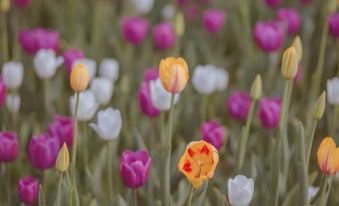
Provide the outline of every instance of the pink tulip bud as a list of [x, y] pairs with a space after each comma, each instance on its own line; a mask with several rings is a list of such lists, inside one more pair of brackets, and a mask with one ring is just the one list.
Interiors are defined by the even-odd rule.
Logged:
[[82, 59], [84, 58], [84, 54], [82, 50], [76, 49], [69, 49], [63, 53], [63, 56], [67, 72], [70, 76], [72, 69], [73, 63], [75, 60]]
[[230, 96], [229, 96], [227, 101], [226, 104], [226, 105], [228, 112], [232, 118], [240, 120], [246, 120], [249, 112], [251, 101], [251, 99], [248, 93], [242, 92], [235, 92]]
[[225, 23], [226, 19], [226, 16], [224, 11], [223, 10], [215, 9], [208, 9], [203, 13], [202, 22], [204, 28], [207, 32], [212, 33], [216, 33], [220, 31], [223, 27]]
[[60, 40], [59, 33], [53, 30], [51, 30], [40, 28], [35, 28], [37, 29], [28, 30], [24, 30], [20, 31], [19, 36], [19, 41], [24, 51], [30, 54], [35, 54], [38, 50], [43, 49], [51, 49], [55, 51], [56, 52], [58, 51], [59, 47]]
[[54, 121], [50, 124], [48, 126], [48, 133], [52, 136], [59, 138], [60, 144], [66, 143], [68, 147], [71, 147], [73, 143], [73, 132], [74, 122], [72, 117], [67, 117], [59, 115], [57, 115], [54, 117]]
[[147, 35], [149, 28], [149, 24], [147, 20], [140, 17], [133, 16], [131, 17], [124, 17], [121, 21], [121, 31], [124, 39], [128, 42], [134, 45], [138, 45], [144, 41]]
[[21, 201], [26, 204], [29, 205], [33, 203], [37, 200], [38, 196], [38, 187], [39, 185], [38, 180], [30, 176], [27, 176], [29, 177], [19, 179], [18, 184], [18, 194]]
[[19, 145], [17, 140], [17, 136], [15, 133], [9, 132], [0, 132], [0, 163], [3, 162], [8, 163], [6, 162], [10, 162], [16, 160], [17, 157], [19, 152]]
[[281, 23], [274, 21], [269, 21], [267, 22], [260, 22], [256, 23], [254, 31], [254, 37], [257, 44], [264, 52], [272, 52], [277, 50], [280, 49], [284, 41], [284, 31], [282, 26]]
[[279, 97], [275, 97], [277, 98], [264, 98], [260, 100], [259, 105], [259, 117], [262, 127], [270, 129], [277, 128], [279, 125], [280, 118], [281, 104], [281, 98]]
[[297, 10], [288, 8], [282, 8], [278, 10], [277, 15], [277, 19], [280, 21], [284, 22], [287, 26], [288, 34], [293, 35], [299, 32], [301, 21], [301, 16], [299, 12]]
[[176, 35], [174, 30], [172, 24], [171, 24], [167, 22], [164, 22], [159, 24], [154, 28], [153, 33], [153, 41], [155, 45], [155, 47], [159, 49], [164, 50], [172, 48], [174, 44], [176, 39]]
[[224, 143], [225, 130], [224, 127], [217, 122], [212, 120], [213, 121], [210, 121], [203, 123], [200, 129], [201, 139], [212, 144], [215, 148], [219, 150], [223, 145]]

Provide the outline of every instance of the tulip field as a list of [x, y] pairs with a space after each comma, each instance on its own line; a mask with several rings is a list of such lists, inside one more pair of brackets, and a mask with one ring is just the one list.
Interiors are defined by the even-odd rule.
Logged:
[[339, 0], [92, 0], [0, 0], [0, 206], [339, 206]]

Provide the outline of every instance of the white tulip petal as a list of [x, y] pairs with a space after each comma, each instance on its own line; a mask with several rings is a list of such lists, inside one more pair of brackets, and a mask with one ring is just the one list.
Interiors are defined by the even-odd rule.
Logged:
[[112, 108], [107, 108], [106, 110], [100, 111], [98, 112], [97, 117], [97, 124], [93, 124], [92, 128], [98, 133], [99, 137], [100, 137], [105, 140], [111, 140], [117, 138], [121, 130], [122, 125], [122, 121], [120, 112], [119, 110], [115, 110]]
[[131, 2], [135, 10], [136, 11], [141, 14], [145, 14], [149, 13], [152, 9], [154, 4], [154, 0], [131, 0]]
[[101, 105], [105, 105], [107, 104], [111, 101], [113, 93], [113, 82], [105, 78], [94, 78], [91, 82], [91, 84], [90, 88], [93, 92], [95, 96], [97, 103]]
[[2, 68], [2, 74], [4, 81], [6, 85], [9, 89], [16, 89], [20, 87], [22, 85], [24, 72], [23, 68], [23, 64], [20, 62], [11, 61], [4, 64]]
[[96, 62], [94, 60], [86, 58], [82, 58], [84, 59], [78, 59], [73, 62], [73, 65], [78, 64], [83, 64], [85, 65], [87, 69], [91, 80], [95, 77], [96, 73]]
[[21, 105], [21, 97], [17, 94], [8, 94], [6, 97], [6, 106], [9, 111], [13, 113], [18, 113], [19, 110]]
[[39, 78], [44, 79], [48, 79], [52, 78], [55, 74], [57, 69], [63, 62], [63, 58], [61, 57], [56, 57], [54, 50], [50, 49], [40, 49], [36, 54], [33, 61], [35, 71]]
[[[81, 92], [79, 97], [78, 114], [78, 120], [81, 121], [87, 121], [91, 119], [95, 114], [97, 110], [99, 105], [97, 103], [95, 99], [95, 97], [92, 91], [90, 90], [86, 90], [88, 91]], [[73, 97], [72, 95], [70, 102], [71, 106], [72, 114], [74, 114], [76, 99], [76, 93]]]
[[339, 105], [339, 79], [338, 77], [334, 77], [334, 78], [327, 80], [327, 95], [328, 103], [334, 105]]
[[245, 206], [249, 204], [253, 196], [254, 188], [254, 184], [253, 179], [249, 178], [246, 177], [242, 175], [238, 175], [233, 179], [230, 178], [228, 181], [228, 197], [231, 205], [234, 206]]
[[[150, 81], [150, 89], [151, 99], [154, 106], [158, 109], [162, 111], [166, 111], [170, 109], [171, 96], [172, 94], [166, 91], [163, 87], [160, 79], [159, 78], [156, 80]], [[174, 99], [174, 106], [178, 101], [180, 96], [179, 94], [175, 94]]]
[[112, 81], [113, 83], [117, 81], [119, 77], [119, 63], [117, 60], [110, 58], [106, 58], [101, 61], [99, 68], [99, 74], [100, 76], [108, 79]]

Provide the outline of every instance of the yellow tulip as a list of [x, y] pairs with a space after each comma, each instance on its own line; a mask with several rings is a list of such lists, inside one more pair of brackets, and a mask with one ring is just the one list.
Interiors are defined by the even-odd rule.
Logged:
[[83, 64], [76, 64], [73, 68], [71, 73], [70, 80], [71, 88], [76, 92], [80, 92], [86, 90], [88, 86], [90, 78], [88, 71], [85, 65]]
[[66, 144], [64, 143], [57, 156], [55, 167], [57, 171], [61, 173], [65, 172], [68, 168], [69, 164], [69, 154], [68, 149]]
[[162, 84], [165, 90], [171, 93], [178, 93], [182, 91], [185, 87], [189, 78], [189, 73], [188, 66], [186, 62], [183, 58], [179, 58], [169, 57], [161, 60], [159, 67], [159, 73]]
[[191, 183], [194, 188], [198, 188], [202, 185], [203, 181], [213, 177], [215, 169], [219, 161], [219, 157], [217, 149], [212, 145], [205, 141], [201, 140], [202, 141], [194, 141], [188, 144], [185, 151], [180, 160], [178, 165], [178, 169], [184, 174]]
[[336, 144], [332, 138], [330, 137], [325, 137], [327, 138], [323, 139], [318, 149], [317, 154], [318, 164], [322, 172], [327, 175], [335, 175], [339, 168], [339, 148], [336, 148]]

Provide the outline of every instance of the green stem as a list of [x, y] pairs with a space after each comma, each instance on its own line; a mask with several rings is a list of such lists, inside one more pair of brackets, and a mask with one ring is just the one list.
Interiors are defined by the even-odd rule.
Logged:
[[306, 154], [306, 158], [307, 170], [308, 172], [310, 157], [311, 152], [314, 136], [317, 125], [317, 121], [315, 119], [312, 124], [312, 129], [309, 137], [311, 138], [309, 139], [306, 152], [307, 152]]
[[11, 177], [10, 166], [7, 162], [4, 166], [5, 166], [7, 175], [6, 181], [7, 185], [6, 183], [6, 188], [8, 199], [8, 205], [11, 205], [11, 180], [10, 182]]
[[74, 200], [76, 203], [78, 198], [76, 183], [76, 164], [77, 146], [77, 142], [78, 118], [77, 120], [78, 113], [78, 109], [80, 92], [77, 92], [76, 95], [76, 100], [74, 116], [74, 122], [73, 135], [73, 139], [72, 158], [72, 172], [73, 190]]
[[245, 127], [242, 129], [242, 133], [240, 142], [239, 147], [239, 151], [237, 165], [237, 172], [239, 173], [241, 171], [243, 164], [246, 152], [246, 148], [248, 140], [249, 133], [253, 116], [256, 103], [256, 100], [253, 99], [251, 103], [249, 114], [247, 119]]
[[49, 80], [45, 79], [43, 81], [43, 90], [44, 94], [43, 92], [44, 96], [43, 95], [44, 99], [44, 104], [45, 118], [47, 118], [48, 120], [49, 114], [49, 94], [48, 96], [49, 90]]
[[209, 96], [207, 95], [203, 95], [203, 97], [201, 107], [201, 122], [207, 121], [205, 120], [209, 118], [207, 116], [208, 100]]
[[60, 173], [59, 177], [58, 186], [57, 193], [56, 206], [60, 206], [61, 198], [61, 189], [63, 178], [63, 173]]
[[169, 115], [168, 126], [168, 130], [167, 145], [164, 145], [168, 148], [166, 152], [165, 163], [165, 175], [163, 195], [163, 205], [165, 206], [169, 206], [170, 204], [170, 197], [171, 199], [170, 190], [170, 167], [171, 159], [172, 139], [172, 131], [173, 123], [174, 103], [174, 98], [175, 94], [172, 93], [171, 98], [170, 108]]
[[327, 11], [327, 7], [325, 7], [325, 10], [323, 16], [323, 24], [321, 36], [319, 53], [317, 65], [316, 70], [313, 74], [312, 79], [312, 83], [313, 87], [312, 92], [313, 92], [313, 96], [319, 93], [323, 70], [324, 64], [324, 58], [325, 54], [326, 44], [328, 33], [327, 14], [326, 9]]
[[337, 124], [338, 117], [339, 111], [339, 106], [337, 105], [336, 104], [334, 110], [333, 114], [333, 118], [331, 123], [330, 133], [332, 136], [336, 136]]
[[8, 62], [9, 60], [8, 42], [7, 25], [7, 21], [6, 14], [4, 13], [2, 13], [1, 22], [2, 34], [1, 32], [2, 40], [2, 51], [3, 55], [2, 57], [3, 63]]
[[111, 141], [108, 141], [107, 144], [107, 170], [108, 186], [108, 198], [110, 202], [112, 199], [113, 189], [112, 185], [113, 187], [112, 170], [112, 162]]
[[188, 197], [187, 204], [185, 205], [190, 206], [191, 206], [194, 192], [194, 188], [191, 186], [190, 192]]
[[133, 189], [132, 194], [133, 192], [133, 206], [137, 206], [138, 205], [137, 194], [137, 189]]
[[270, 196], [269, 204], [270, 206], [274, 206], [278, 205], [279, 193], [279, 179], [280, 167], [281, 155], [283, 138], [287, 138], [287, 127], [286, 129], [287, 121], [288, 107], [293, 84], [293, 80], [287, 80], [285, 84], [283, 98], [282, 108], [280, 116], [279, 130], [279, 134], [275, 143], [275, 147], [274, 152], [272, 163], [271, 181], [270, 190], [272, 194]]
[[325, 193], [326, 193], [327, 182], [328, 180], [328, 176], [324, 175], [323, 181], [322, 183], [320, 193], [321, 191], [320, 196], [320, 202], [319, 206], [325, 206], [326, 202], [326, 197]]

